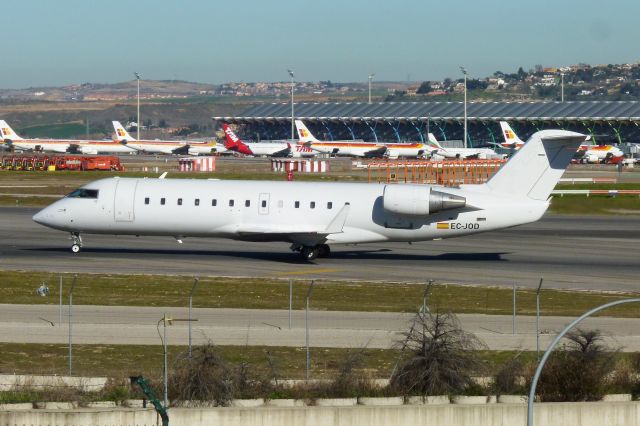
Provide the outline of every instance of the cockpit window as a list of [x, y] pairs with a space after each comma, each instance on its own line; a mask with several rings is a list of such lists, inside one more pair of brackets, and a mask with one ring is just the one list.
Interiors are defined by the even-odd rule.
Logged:
[[97, 199], [98, 197], [98, 193], [99, 191], [95, 189], [91, 189], [79, 188], [74, 191], [68, 195], [66, 196], [69, 198], [80, 198]]

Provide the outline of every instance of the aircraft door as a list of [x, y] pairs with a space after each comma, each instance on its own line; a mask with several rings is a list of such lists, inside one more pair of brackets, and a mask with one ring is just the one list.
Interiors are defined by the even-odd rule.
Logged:
[[259, 196], [259, 214], [264, 215], [270, 214], [269, 213], [269, 204], [270, 194], [268, 193], [260, 193]]
[[135, 194], [138, 181], [136, 180], [118, 180], [114, 197], [114, 218], [116, 222], [130, 222], [134, 220], [134, 208]]

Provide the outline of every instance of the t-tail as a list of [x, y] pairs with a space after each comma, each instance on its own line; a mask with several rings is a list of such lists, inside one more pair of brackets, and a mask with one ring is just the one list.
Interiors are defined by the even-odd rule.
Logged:
[[17, 135], [13, 130], [6, 122], [5, 120], [0, 120], [0, 131], [2, 135], [2, 138], [5, 142], [10, 141], [19, 140], [23, 140], [23, 138]]
[[491, 192], [512, 197], [527, 197], [533, 200], [546, 201], [574, 156], [577, 149], [587, 136], [579, 133], [562, 130], [543, 130], [535, 133], [485, 185]]
[[112, 121], [113, 127], [114, 127], [115, 135], [116, 140], [122, 142], [132, 142], [137, 140], [131, 136], [121, 124], [119, 121]]
[[506, 148], [520, 148], [524, 143], [516, 134], [511, 127], [506, 121], [500, 121], [500, 124], [503, 135], [505, 141], [500, 145]]
[[295, 120], [295, 124], [300, 142], [304, 143], [311, 142], [320, 142], [308, 129], [301, 120]]

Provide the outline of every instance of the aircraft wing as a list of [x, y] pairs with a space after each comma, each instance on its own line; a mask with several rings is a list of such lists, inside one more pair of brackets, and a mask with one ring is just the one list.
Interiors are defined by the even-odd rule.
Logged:
[[289, 157], [291, 154], [291, 148], [290, 144], [287, 144], [287, 148], [274, 152], [269, 156], [273, 157], [277, 157], [275, 158], [284, 157]]
[[369, 158], [382, 158], [385, 154], [387, 150], [387, 146], [381, 146], [381, 147], [374, 149], [368, 151], [364, 153], [364, 157]]
[[331, 221], [326, 225], [318, 225], [302, 223], [292, 223], [272, 225], [262, 225], [242, 224], [237, 228], [236, 233], [244, 239], [260, 241], [279, 240], [289, 241], [308, 245], [315, 244], [325, 241], [327, 236], [333, 234], [342, 233], [350, 208], [350, 204], [347, 202]]

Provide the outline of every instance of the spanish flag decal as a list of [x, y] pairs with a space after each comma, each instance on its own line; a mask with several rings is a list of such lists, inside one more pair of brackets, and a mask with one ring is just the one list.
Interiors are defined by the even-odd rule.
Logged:
[[445, 222], [441, 222], [437, 223], [437, 228], [438, 230], [443, 229], [449, 229], [449, 223]]

